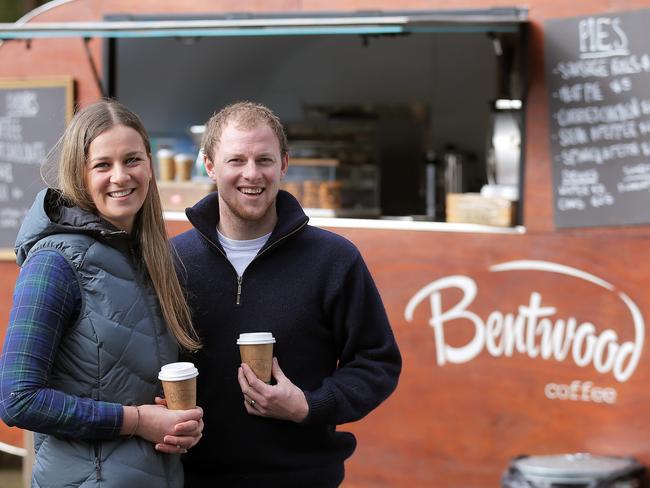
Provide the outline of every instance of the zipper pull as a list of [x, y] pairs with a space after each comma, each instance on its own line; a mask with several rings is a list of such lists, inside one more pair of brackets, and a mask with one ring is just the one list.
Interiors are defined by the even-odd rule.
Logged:
[[237, 279], [237, 290], [236, 305], [240, 305], [241, 301], [242, 276], [238, 276]]
[[96, 456], [94, 461], [95, 467], [96, 480], [99, 481], [101, 480], [101, 471], [100, 460], [98, 456]]

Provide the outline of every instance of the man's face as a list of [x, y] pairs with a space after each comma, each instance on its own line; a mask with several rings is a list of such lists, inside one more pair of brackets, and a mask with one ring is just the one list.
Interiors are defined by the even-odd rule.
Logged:
[[249, 129], [241, 129], [230, 122], [224, 129], [212, 155], [205, 156], [205, 165], [208, 174], [217, 185], [220, 207], [219, 231], [230, 238], [243, 240], [256, 238], [272, 231], [277, 219], [275, 203], [281, 180], [288, 168], [288, 156], [281, 157], [279, 142], [274, 132], [266, 123]]

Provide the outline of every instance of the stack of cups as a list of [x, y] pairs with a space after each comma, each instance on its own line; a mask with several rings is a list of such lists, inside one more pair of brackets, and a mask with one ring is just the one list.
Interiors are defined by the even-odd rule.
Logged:
[[196, 407], [196, 378], [198, 375], [198, 371], [194, 364], [189, 362], [177, 362], [162, 366], [158, 376], [162, 383], [167, 406], [170, 410], [184, 410]]
[[174, 152], [168, 149], [163, 148], [157, 151], [157, 155], [159, 175], [159, 179], [162, 181], [170, 181], [174, 179], [175, 175], [175, 169]]
[[248, 364], [259, 379], [269, 385], [271, 381], [271, 376], [273, 353], [273, 345], [276, 341], [271, 332], [256, 332], [254, 333], [246, 333], [240, 334], [237, 344], [239, 345], [241, 358], [242, 362]]
[[195, 158], [193, 154], [180, 153], [174, 157], [175, 167], [175, 176], [177, 181], [187, 181], [191, 180], [192, 175], [192, 171], [195, 163]]

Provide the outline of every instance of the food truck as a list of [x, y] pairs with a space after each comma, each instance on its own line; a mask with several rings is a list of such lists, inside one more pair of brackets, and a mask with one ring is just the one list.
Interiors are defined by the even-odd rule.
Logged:
[[[515, 457], [580, 453], [650, 462], [650, 427], [644, 419], [650, 403], [650, 360], [645, 342], [645, 322], [650, 319], [650, 266], [644, 258], [650, 246], [650, 42], [644, 34], [650, 18], [647, 2], [570, 2], [531, 0], [524, 6], [502, 1], [340, 1], [181, 2], [104, 0], [55, 0], [31, 12], [14, 25], [0, 25], [0, 249], [0, 330], [6, 330], [17, 271], [12, 248], [21, 219], [40, 187], [39, 170], [74, 109], [106, 96], [117, 98], [138, 113], [152, 136], [155, 166], [170, 236], [190, 228], [182, 210], [215, 189], [200, 166], [200, 136], [208, 116], [228, 103], [245, 98], [269, 105], [285, 123], [290, 145], [290, 169], [283, 184], [304, 206], [312, 223], [345, 236], [361, 250], [380, 291], [404, 359], [403, 370], [396, 393], [363, 420], [338, 427], [356, 434], [359, 447], [346, 465], [346, 487], [404, 486], [495, 487]], [[0, 426], [0, 449], [25, 455], [22, 431]]]

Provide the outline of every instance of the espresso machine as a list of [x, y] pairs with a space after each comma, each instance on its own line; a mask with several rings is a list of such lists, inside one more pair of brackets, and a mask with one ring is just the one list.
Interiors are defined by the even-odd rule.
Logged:
[[490, 115], [487, 149], [487, 178], [488, 184], [482, 188], [481, 193], [487, 196], [496, 196], [515, 201], [519, 199], [519, 186], [521, 162], [521, 126], [522, 122], [521, 101], [517, 100], [496, 100]]

